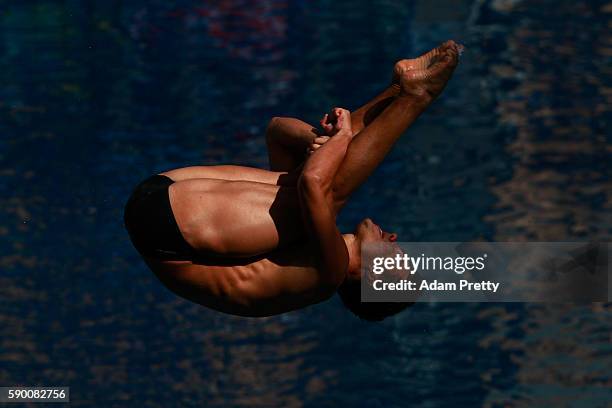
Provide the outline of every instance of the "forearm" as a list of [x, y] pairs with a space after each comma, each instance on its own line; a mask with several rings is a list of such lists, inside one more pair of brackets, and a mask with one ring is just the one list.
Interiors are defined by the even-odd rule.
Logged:
[[321, 284], [335, 288], [344, 281], [348, 262], [348, 251], [343, 238], [335, 223], [335, 214], [320, 179], [312, 173], [303, 174], [298, 183], [298, 189], [304, 225], [313, 245], [317, 250], [321, 263], [319, 270]]
[[316, 135], [315, 128], [304, 121], [295, 118], [285, 117], [274, 117], [271, 120], [267, 128], [266, 133], [272, 141], [288, 148], [298, 148], [304, 151], [306, 147], [310, 144]]
[[289, 171], [295, 168], [304, 162], [306, 150], [317, 135], [314, 127], [298, 119], [282, 117], [274, 117], [270, 122], [266, 131], [266, 140], [270, 162], [271, 169], [275, 171]]

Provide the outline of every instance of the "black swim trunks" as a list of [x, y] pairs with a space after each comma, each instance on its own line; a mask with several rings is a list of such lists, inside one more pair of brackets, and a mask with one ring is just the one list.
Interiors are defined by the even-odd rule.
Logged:
[[183, 260], [190, 259], [194, 252], [182, 235], [176, 222], [170, 203], [168, 192], [168, 187], [175, 182], [168, 177], [161, 175], [154, 175], [137, 185], [126, 204], [124, 212], [124, 222], [135, 248], [144, 256], [167, 260]]

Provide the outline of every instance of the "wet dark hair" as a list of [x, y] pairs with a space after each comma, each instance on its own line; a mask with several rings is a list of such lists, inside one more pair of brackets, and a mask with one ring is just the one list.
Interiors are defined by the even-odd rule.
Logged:
[[381, 321], [390, 316], [397, 314], [413, 304], [415, 302], [361, 302], [361, 285], [359, 281], [346, 281], [336, 289], [345, 306], [361, 319], [369, 321]]

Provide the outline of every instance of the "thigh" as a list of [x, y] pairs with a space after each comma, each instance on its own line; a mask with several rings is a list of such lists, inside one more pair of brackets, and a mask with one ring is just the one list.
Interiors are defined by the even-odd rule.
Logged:
[[296, 188], [249, 181], [232, 181], [208, 179], [189, 179], [174, 183], [169, 189], [170, 201], [178, 226], [186, 241], [195, 249], [209, 255], [241, 257], [254, 256], [269, 252], [300, 239], [303, 235], [299, 203]]

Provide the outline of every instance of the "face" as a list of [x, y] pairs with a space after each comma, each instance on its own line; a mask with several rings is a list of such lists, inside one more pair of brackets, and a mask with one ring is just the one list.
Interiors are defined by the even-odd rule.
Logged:
[[[397, 234], [383, 231], [381, 227], [368, 218], [366, 218], [357, 225], [355, 232], [356, 241], [360, 244], [365, 243], [381, 242], [379, 243], [393, 243], [397, 241]], [[347, 271], [347, 280], [350, 282], [358, 282], [361, 278], [361, 268], [354, 268]], [[356, 256], [359, 260], [360, 255]]]
[[357, 225], [355, 233], [356, 238], [361, 242], [397, 242], [397, 234], [383, 231], [381, 227], [373, 222], [371, 219], [367, 218], [361, 222]]

